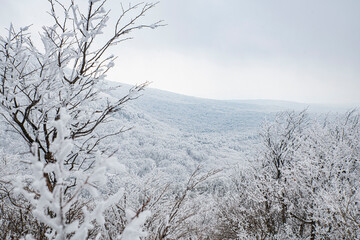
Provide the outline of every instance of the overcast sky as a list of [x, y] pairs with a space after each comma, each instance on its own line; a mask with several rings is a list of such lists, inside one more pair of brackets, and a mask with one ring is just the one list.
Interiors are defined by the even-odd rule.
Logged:
[[[146, 16], [149, 23], [162, 18], [169, 25], [155, 30], [144, 30], [135, 34], [135, 39], [118, 46], [113, 52], [119, 56], [116, 67], [109, 75], [110, 80], [133, 84], [148, 81], [153, 82], [151, 87], [162, 89], [193, 96], [218, 99], [269, 99], [286, 100], [309, 103], [352, 104], [360, 104], [360, 0], [354, 0], [232, 0], [163, 0]], [[39, 27], [51, 19], [46, 13], [48, 5], [47, 0], [1, 0], [0, 17], [1, 34], [11, 21], [17, 27], [33, 23], [32, 31], [39, 31]], [[112, 9], [113, 16], [120, 12], [119, 0], [108, 0], [108, 7]]]

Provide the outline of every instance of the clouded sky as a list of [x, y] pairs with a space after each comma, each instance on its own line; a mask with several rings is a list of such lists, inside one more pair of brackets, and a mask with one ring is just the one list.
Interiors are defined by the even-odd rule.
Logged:
[[[168, 25], [154, 30], [144, 30], [135, 34], [135, 39], [118, 46], [114, 53], [119, 56], [116, 67], [109, 75], [109, 79], [132, 84], [151, 81], [153, 87], [194, 96], [219, 99], [277, 99], [311, 103], [360, 104], [360, 0], [304, 0], [298, 1], [276, 0], [164, 0], [146, 16], [149, 22], [163, 18]], [[45, 14], [48, 5], [46, 0], [2, 0], [2, 6], [0, 10], [0, 27], [2, 31], [11, 21], [18, 27], [32, 23], [34, 31], [51, 19]], [[108, 0], [108, 7], [112, 9], [113, 15], [120, 13], [119, 0]]]

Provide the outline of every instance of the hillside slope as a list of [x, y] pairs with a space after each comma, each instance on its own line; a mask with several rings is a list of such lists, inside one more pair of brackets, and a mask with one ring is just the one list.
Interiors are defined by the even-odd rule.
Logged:
[[[119, 160], [127, 166], [130, 172], [140, 176], [148, 174], [155, 174], [152, 170], [156, 169], [156, 175], [160, 171], [166, 175], [181, 179], [184, 173], [190, 173], [196, 166], [201, 165], [206, 169], [223, 168], [230, 166], [246, 164], [247, 158], [256, 148], [258, 141], [259, 127], [265, 119], [271, 119], [276, 112], [293, 108], [298, 110], [305, 109], [307, 105], [288, 102], [264, 101], [225, 101], [196, 98], [149, 88], [144, 91], [142, 96], [135, 100], [125, 104], [122, 110], [114, 115], [108, 125], [102, 127], [98, 130], [113, 132], [123, 127], [132, 129], [105, 142], [110, 149], [117, 150], [116, 155]], [[2, 139], [0, 146], [0, 150], [18, 155], [28, 151], [21, 138], [15, 133], [8, 130], [2, 122], [0, 132]], [[121, 98], [131, 87], [122, 83], [122, 87], [102, 93], [106, 98]], [[113, 87], [120, 84], [107, 81], [104, 87]]]

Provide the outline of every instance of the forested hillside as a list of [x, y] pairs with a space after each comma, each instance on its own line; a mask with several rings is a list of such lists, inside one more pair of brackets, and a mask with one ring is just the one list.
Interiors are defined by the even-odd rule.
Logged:
[[[99, 132], [111, 132], [120, 127], [127, 131], [102, 142], [103, 146], [110, 150], [115, 161], [121, 164], [120, 170], [113, 170], [111, 166], [107, 172], [108, 181], [101, 191], [105, 195], [112, 194], [122, 189], [124, 194], [105, 210], [105, 228], [96, 227], [94, 231], [103, 233], [102, 238], [119, 235], [130, 221], [127, 212], [139, 213], [149, 209], [147, 220], [136, 228], [147, 233], [145, 239], [272, 239], [313, 239], [322, 238], [337, 239], [341, 237], [353, 239], [358, 237], [358, 180], [359, 136], [360, 132], [359, 113], [355, 111], [339, 114], [331, 113], [327, 114], [304, 111], [291, 111], [284, 107], [200, 99], [149, 89], [141, 97], [127, 105], [109, 119], [107, 124], [100, 128]], [[30, 233], [37, 239], [43, 238], [41, 232], [47, 229], [33, 214], [31, 204], [19, 207], [24, 204], [13, 185], [21, 175], [23, 180], [31, 171], [24, 162], [31, 156], [21, 138], [3, 120], [1, 149], [2, 157], [1, 187], [2, 205], [2, 230], [4, 239]], [[130, 87], [126, 86], [103, 94], [104, 98], [110, 99], [123, 95]], [[91, 199], [85, 195], [83, 200], [91, 207]], [[103, 86], [112, 87], [118, 84], [109, 82]]]

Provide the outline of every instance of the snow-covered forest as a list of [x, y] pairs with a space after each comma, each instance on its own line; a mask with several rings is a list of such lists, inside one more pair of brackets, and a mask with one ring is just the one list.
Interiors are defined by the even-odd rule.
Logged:
[[[148, 82], [134, 87], [110, 81], [106, 77], [107, 72], [117, 67], [111, 49], [131, 38], [131, 33], [144, 29], [155, 29], [162, 26], [162, 21], [146, 24], [142, 18], [157, 5], [145, 3], [123, 6], [122, 14], [111, 22], [105, 0], [90, 0], [87, 8], [81, 10], [73, 0], [67, 6], [55, 0], [49, 0], [49, 11], [53, 22], [44, 27], [41, 34], [42, 46], [33, 43], [28, 27], [17, 28], [10, 24], [8, 35], [0, 37], [0, 187], [0, 239], [120, 239], [125, 240], [158, 239], [360, 239], [360, 233], [360, 162], [360, 111], [336, 109], [285, 102], [259, 101], [225, 101], [194, 98], [149, 88]], [[112, 32], [105, 38], [103, 32]]]

